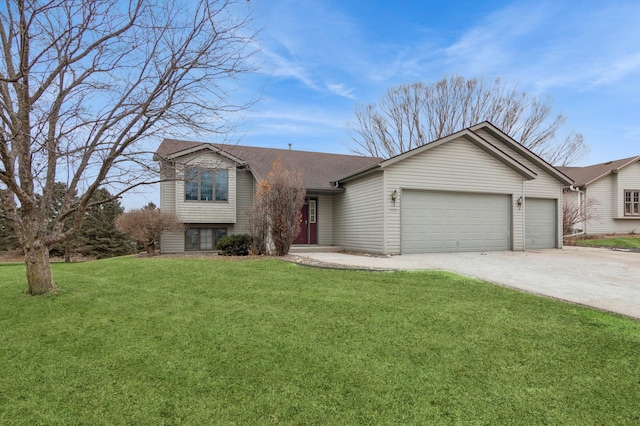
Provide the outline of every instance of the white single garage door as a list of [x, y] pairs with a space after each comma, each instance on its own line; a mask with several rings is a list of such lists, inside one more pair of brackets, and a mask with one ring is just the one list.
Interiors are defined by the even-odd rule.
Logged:
[[511, 249], [510, 238], [511, 217], [510, 196], [499, 194], [485, 194], [403, 190], [401, 204], [401, 253], [407, 253], [490, 251], [502, 251]]
[[547, 199], [527, 198], [525, 201], [525, 250], [532, 249], [536, 249], [557, 248], [557, 203], [555, 199]]

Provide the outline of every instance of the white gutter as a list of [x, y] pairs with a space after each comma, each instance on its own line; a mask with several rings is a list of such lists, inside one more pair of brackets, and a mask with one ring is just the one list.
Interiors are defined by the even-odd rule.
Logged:
[[[578, 192], [578, 207], [582, 215], [583, 204], [585, 204], [583, 200], [584, 198], [584, 191], [582, 191], [577, 187], [570, 185], [568, 189], [572, 192]], [[586, 234], [586, 219], [585, 219], [580, 222], [583, 224], [581, 231], [577, 233], [573, 233], [569, 236], [575, 236], [582, 235]], [[585, 210], [582, 218], [586, 218], [586, 205], [584, 207]]]

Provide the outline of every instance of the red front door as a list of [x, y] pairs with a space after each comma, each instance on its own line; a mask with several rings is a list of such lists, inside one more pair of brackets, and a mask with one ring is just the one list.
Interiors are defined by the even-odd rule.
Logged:
[[307, 199], [301, 210], [300, 231], [293, 244], [317, 244], [317, 199]]

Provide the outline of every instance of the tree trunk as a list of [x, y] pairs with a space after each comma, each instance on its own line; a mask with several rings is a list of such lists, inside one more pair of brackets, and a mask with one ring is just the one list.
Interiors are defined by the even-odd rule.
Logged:
[[151, 256], [155, 255], [155, 242], [151, 242], [153, 243], [147, 244], [146, 248], [147, 250], [147, 254]]
[[34, 295], [40, 295], [55, 292], [57, 289], [52, 279], [49, 256], [49, 248], [44, 245], [36, 243], [32, 247], [25, 249], [25, 257], [26, 271], [28, 286], [27, 294]]

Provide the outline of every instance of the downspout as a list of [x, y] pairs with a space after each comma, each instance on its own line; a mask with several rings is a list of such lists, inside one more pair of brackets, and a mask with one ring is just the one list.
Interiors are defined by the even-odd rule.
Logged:
[[525, 194], [525, 179], [522, 179], [522, 184], [521, 197], [523, 200], [522, 204], [519, 205], [520, 212], [521, 216], [522, 230], [522, 237], [523, 251], [526, 251], [526, 224], [525, 209], [526, 207], [522, 208], [524, 207], [526, 203]]
[[383, 237], [382, 246], [383, 254], [386, 255], [388, 254], [387, 249], [387, 240], [388, 236], [387, 221], [387, 212], [388, 208], [387, 203], [387, 182], [386, 171], [383, 170], [382, 178], [383, 180], [382, 196], [383, 200], [382, 199], [383, 211]]
[[[584, 191], [582, 191], [577, 187], [571, 186], [569, 187], [569, 191], [578, 193], [578, 208], [582, 215], [583, 219], [581, 222], [583, 226], [581, 232], [571, 234], [571, 236], [575, 236], [582, 235], [586, 234], [586, 204], [584, 201]], [[583, 211], [584, 208], [584, 213]]]

